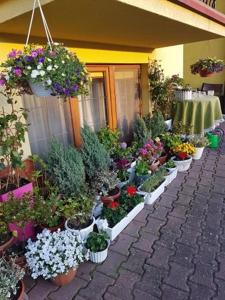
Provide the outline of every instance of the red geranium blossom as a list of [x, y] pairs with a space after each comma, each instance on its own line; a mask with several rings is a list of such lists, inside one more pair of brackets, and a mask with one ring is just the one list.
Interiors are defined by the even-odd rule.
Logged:
[[185, 160], [187, 157], [188, 156], [187, 153], [181, 152], [180, 151], [177, 155], [180, 160]]
[[116, 201], [113, 201], [108, 204], [108, 208], [113, 209], [111, 210], [115, 210], [119, 205], [120, 204]]
[[137, 190], [135, 186], [128, 186], [127, 189], [127, 194], [130, 196], [134, 196], [136, 194]]

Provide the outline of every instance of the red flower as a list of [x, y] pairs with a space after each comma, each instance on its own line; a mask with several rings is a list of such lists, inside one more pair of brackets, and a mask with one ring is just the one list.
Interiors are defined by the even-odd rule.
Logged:
[[113, 201], [109, 203], [107, 207], [113, 210], [115, 210], [119, 205], [119, 203], [115, 201]]
[[127, 189], [127, 194], [130, 196], [134, 196], [136, 194], [137, 190], [135, 186], [128, 186]]
[[181, 152], [180, 151], [177, 155], [177, 157], [181, 160], [185, 160], [187, 157], [188, 156], [187, 153]]

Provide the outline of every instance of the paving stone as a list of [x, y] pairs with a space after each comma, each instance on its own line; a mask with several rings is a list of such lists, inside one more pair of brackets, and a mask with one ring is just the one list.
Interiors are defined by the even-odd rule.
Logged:
[[127, 234], [134, 237], [139, 237], [139, 233], [140, 229], [145, 225], [141, 222], [140, 222], [133, 220], [123, 231], [124, 234]]
[[137, 241], [138, 238], [136, 236], [135, 238], [129, 235], [121, 233], [118, 237], [115, 243], [114, 243], [110, 246], [110, 250], [115, 251], [123, 255], [129, 255], [129, 249], [134, 242]]
[[217, 295], [212, 299], [215, 300], [224, 300], [225, 298], [225, 281], [218, 279], [216, 279], [215, 282], [217, 284], [218, 288]]
[[168, 220], [165, 226], [162, 227], [160, 231], [163, 232], [169, 232], [176, 233], [180, 233], [181, 229], [181, 226], [184, 222], [184, 220], [179, 218], [174, 217], [169, 215], [167, 218]]
[[150, 255], [148, 252], [133, 248], [132, 250], [131, 248], [131, 253], [127, 261], [126, 262], [122, 264], [122, 267], [131, 271], [139, 274], [143, 274], [144, 271], [143, 266], [146, 260], [149, 256]]
[[102, 300], [103, 298], [103, 296], [107, 288], [114, 283], [114, 280], [106, 275], [99, 272], [95, 272], [95, 274], [93, 278], [86, 288], [79, 291], [79, 296], [81, 296], [87, 299], [94, 300], [92, 299], [98, 300]]
[[166, 217], [171, 210], [172, 209], [167, 207], [161, 206], [157, 206], [154, 211], [154, 213], [153, 211], [150, 215], [149, 213], [148, 219], [154, 218], [162, 220], [165, 220], [166, 218]]
[[221, 279], [225, 280], [225, 252], [220, 253], [217, 257], [218, 262], [219, 262], [218, 266], [218, 270], [215, 274], [216, 277]]
[[217, 252], [218, 252], [218, 247], [216, 247], [210, 244], [206, 243], [201, 243], [199, 247], [199, 252], [196, 256], [196, 261], [198, 261], [203, 264], [207, 264], [216, 266], [216, 264], [217, 264], [215, 260]]
[[196, 248], [198, 247], [197, 242], [197, 240], [201, 234], [200, 232], [196, 231], [195, 231], [191, 228], [190, 228], [183, 226], [182, 225], [181, 233], [182, 231], [181, 236], [177, 241], [180, 243], [190, 246], [194, 248]]
[[207, 227], [205, 227], [202, 232], [201, 241], [202, 242], [208, 243], [213, 245], [218, 243], [219, 233], [216, 229]]
[[[84, 298], [79, 295], [76, 296], [72, 299], [75, 300], [85, 300], [85, 298]], [[30, 300], [31, 300], [31, 299], [30, 298]]]
[[134, 288], [142, 291], [155, 297], [159, 297], [159, 299], [161, 295], [161, 291], [160, 287], [164, 278], [166, 277], [167, 273], [165, 270], [157, 268], [157, 267], [145, 265], [145, 272], [140, 282], [136, 283], [134, 287]]
[[162, 206], [169, 208], [172, 208], [173, 206], [174, 199], [175, 200], [177, 199], [177, 195], [170, 195], [166, 192], [165, 191], [159, 199], [157, 203], [157, 205]]
[[92, 274], [92, 273], [96, 267], [96, 265], [95, 264], [88, 261], [89, 262], [82, 263], [79, 267], [77, 271], [77, 275], [75, 276], [81, 277], [79, 278], [83, 279], [87, 281], [90, 281], [92, 277], [91, 278]]
[[96, 270], [107, 275], [108, 276], [115, 277], [115, 279], [118, 275], [118, 270], [121, 264], [125, 261], [126, 261], [127, 257], [116, 252], [110, 250], [107, 258], [101, 265], [97, 266]]
[[126, 300], [130, 300], [132, 297], [132, 293], [133, 287], [136, 282], [140, 281], [141, 277], [141, 276], [136, 273], [133, 273], [127, 270], [123, 269], [121, 269], [120, 272], [120, 274], [118, 278], [114, 284], [113, 287], [109, 287], [108, 292], [122, 299]]
[[178, 193], [181, 194], [182, 194], [190, 196], [194, 196], [194, 191], [197, 190], [197, 187], [192, 187], [194, 186], [190, 187], [187, 187], [189, 186], [184, 185], [183, 189]]
[[198, 262], [195, 265], [195, 270], [193, 274], [190, 279], [192, 281], [196, 283], [197, 284], [203, 285], [211, 289], [215, 290], [216, 288], [216, 287], [213, 281], [213, 274], [215, 270], [212, 269], [212, 266], [203, 264]]
[[199, 218], [195, 218], [197, 217], [191, 215], [187, 215], [186, 219], [182, 226], [183, 229], [183, 227], [188, 228], [192, 230], [193, 229], [200, 231], [201, 231], [201, 227], [202, 221], [204, 219]]
[[180, 237], [181, 233], [180, 234], [176, 234], [171, 232], [172, 233], [166, 232], [162, 232], [164, 233], [161, 233], [159, 240], [156, 241], [156, 244], [159, 245], [166, 247], [170, 249], [175, 250], [175, 244], [176, 240]]
[[159, 299], [157, 296], [157, 298], [145, 292], [140, 290], [134, 289], [133, 293], [134, 297], [135, 300], [157, 300]]
[[144, 209], [134, 218], [134, 221], [137, 221], [142, 223], [145, 224], [147, 223], [147, 218], [150, 212], [148, 210]]
[[135, 248], [151, 253], [153, 251], [152, 247], [154, 243], [158, 238], [158, 236], [153, 235], [150, 233], [146, 232], [142, 232], [138, 241], [133, 244], [132, 247]]
[[161, 299], [164, 300], [187, 300], [188, 298], [188, 293], [185, 292], [171, 286], [169, 286], [165, 284], [163, 284], [161, 288], [162, 290], [162, 295]]
[[33, 288], [29, 293], [29, 299], [36, 300], [43, 300], [52, 292], [57, 290], [58, 288], [58, 287], [49, 281], [42, 279], [37, 279], [36, 284]]
[[121, 298], [119, 298], [107, 292], [104, 296], [103, 299], [106, 300], [121, 300]]
[[149, 216], [148, 219], [148, 223], [144, 226], [140, 232], [141, 234], [142, 230], [144, 232], [148, 232], [154, 235], [159, 235], [160, 233], [160, 229], [166, 222], [166, 218], [165, 220], [161, 220], [153, 218]]
[[181, 194], [179, 194], [178, 198], [175, 203], [181, 205], [189, 207], [191, 202], [193, 201], [194, 197], [192, 196]]
[[38, 283], [33, 279], [31, 279], [33, 278], [27, 275], [25, 275], [24, 279], [23, 279], [25, 283], [25, 291], [28, 292]]
[[170, 211], [169, 215], [179, 218], [184, 219], [186, 218], [187, 207], [179, 205], [175, 206], [171, 212]]
[[167, 284], [172, 286], [176, 288], [184, 291], [189, 292], [189, 288], [187, 284], [188, 276], [191, 274], [192, 270], [192, 269], [179, 265], [175, 263], [170, 263], [170, 271], [168, 277], [166, 278], [164, 282]]
[[157, 244], [153, 246], [154, 250], [154, 251], [151, 257], [147, 259], [146, 264], [152, 265], [156, 267], [161, 268], [169, 269], [169, 259], [174, 253], [174, 251], [170, 249], [163, 247]]
[[174, 245], [176, 246], [176, 250], [175, 254], [171, 257], [170, 256], [170, 261], [174, 262], [182, 266], [189, 268], [193, 268], [193, 263], [192, 261], [195, 254], [195, 252], [193, 248], [189, 246], [183, 244], [177, 243]]
[[211, 300], [215, 292], [212, 290], [206, 287], [207, 286], [198, 285], [194, 283], [191, 282], [187, 285], [189, 285], [191, 291], [190, 292], [189, 299], [192, 300]]
[[75, 278], [72, 282], [67, 285], [63, 286], [56, 291], [49, 294], [48, 299], [55, 300], [70, 300], [78, 293], [80, 289], [86, 287], [88, 283], [84, 280], [80, 278], [76, 277]]

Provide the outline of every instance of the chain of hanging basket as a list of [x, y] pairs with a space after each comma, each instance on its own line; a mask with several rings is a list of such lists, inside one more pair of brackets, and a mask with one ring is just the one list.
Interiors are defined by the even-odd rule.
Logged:
[[32, 27], [36, 6], [40, 7], [39, 8], [42, 20], [45, 32], [48, 42], [50, 48], [52, 51], [52, 45], [54, 44], [49, 28], [41, 6], [40, 0], [34, 0], [32, 12], [29, 27], [26, 42], [25, 46], [27, 47], [27, 46], [29, 42], [30, 35]]

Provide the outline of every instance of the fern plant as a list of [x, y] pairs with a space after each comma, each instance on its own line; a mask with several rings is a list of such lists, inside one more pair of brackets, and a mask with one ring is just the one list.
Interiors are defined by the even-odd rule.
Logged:
[[81, 132], [82, 142], [81, 153], [85, 167], [85, 171], [87, 176], [90, 181], [95, 178], [96, 174], [100, 172], [105, 171], [109, 169], [110, 158], [108, 153], [104, 146], [100, 143], [96, 134], [86, 125], [82, 128]]
[[54, 138], [51, 142], [50, 149], [47, 160], [47, 166], [48, 172], [52, 180], [62, 194], [68, 196], [72, 194], [79, 194], [83, 189], [85, 185], [85, 170], [81, 154], [74, 148], [70, 146], [66, 148], [58, 141]]

